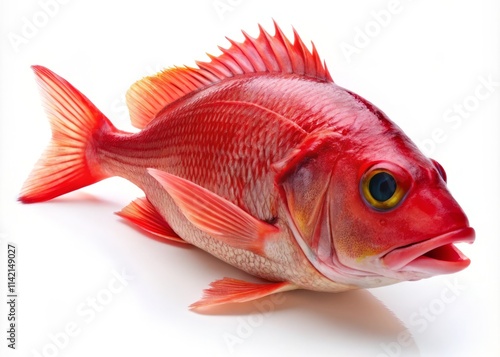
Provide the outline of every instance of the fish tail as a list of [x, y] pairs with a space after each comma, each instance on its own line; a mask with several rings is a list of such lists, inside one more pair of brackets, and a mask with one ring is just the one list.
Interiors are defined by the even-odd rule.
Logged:
[[44, 108], [50, 121], [52, 136], [51, 142], [35, 166], [22, 188], [18, 201], [25, 203], [31, 203], [45, 201], [97, 182], [109, 176], [100, 167], [96, 151], [100, 138], [107, 132], [116, 130], [106, 117], [81, 93], [68, 82], [45, 67], [39, 66], [32, 66], [42, 94]]

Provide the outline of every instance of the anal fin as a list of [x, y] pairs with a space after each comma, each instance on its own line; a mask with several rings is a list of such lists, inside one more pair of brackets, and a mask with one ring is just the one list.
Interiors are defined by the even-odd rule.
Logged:
[[117, 215], [136, 225], [142, 229], [150, 233], [159, 237], [180, 243], [187, 243], [174, 232], [170, 226], [146, 197], [141, 197], [133, 201], [119, 212], [116, 212]]
[[210, 284], [210, 288], [204, 290], [203, 298], [189, 306], [192, 309], [205, 308], [230, 303], [241, 303], [254, 300], [276, 293], [296, 289], [294, 285], [288, 282], [266, 283], [256, 283], [225, 277], [225, 278], [215, 281]]

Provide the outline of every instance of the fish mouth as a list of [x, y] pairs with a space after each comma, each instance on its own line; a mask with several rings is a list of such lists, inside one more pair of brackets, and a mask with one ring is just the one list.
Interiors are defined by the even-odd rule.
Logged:
[[460, 229], [455, 230], [427, 240], [394, 249], [382, 257], [382, 261], [384, 265], [393, 270], [422, 273], [426, 275], [448, 274], [457, 272], [466, 268], [470, 264], [470, 260], [453, 244], [458, 243], [473, 243], [475, 238], [475, 233], [474, 229], [470, 227]]

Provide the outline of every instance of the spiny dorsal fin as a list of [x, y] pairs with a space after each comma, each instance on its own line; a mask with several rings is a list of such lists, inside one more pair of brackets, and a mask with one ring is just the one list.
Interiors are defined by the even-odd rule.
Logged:
[[196, 62], [199, 68], [185, 67], [175, 67], [145, 78], [133, 84], [127, 93], [127, 104], [129, 108], [132, 124], [138, 128], [144, 128], [156, 115], [165, 106], [191, 92], [209, 86], [222, 80], [242, 74], [267, 72], [282, 73], [293, 73], [318, 79], [327, 82], [333, 82], [326, 66], [320, 59], [314, 44], [312, 44], [312, 51], [309, 51], [294, 29], [294, 42], [289, 41], [274, 21], [276, 35], [272, 36], [259, 25], [260, 34], [256, 39], [243, 32], [245, 40], [241, 43], [228, 39], [231, 45], [228, 49], [218, 47], [223, 53], [217, 57], [208, 54], [210, 62]]

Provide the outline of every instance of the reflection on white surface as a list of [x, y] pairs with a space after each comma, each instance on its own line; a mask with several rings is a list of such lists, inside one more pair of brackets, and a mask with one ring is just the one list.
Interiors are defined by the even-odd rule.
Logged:
[[[14, 352], [0, 344], [0, 355], [47, 356], [131, 355], [288, 356], [491, 356], [500, 355], [499, 268], [499, 151], [499, 103], [498, 5], [488, 1], [443, 3], [400, 1], [400, 11], [393, 11], [385, 1], [326, 2], [198, 1], [161, 4], [153, 1], [116, 5], [92, 1], [48, 1], [2, 2], [2, 36], [0, 96], [0, 234], [0, 285], [5, 288], [5, 243], [12, 240], [18, 246], [19, 331], [18, 350]], [[164, 244], [140, 232], [112, 214], [143, 193], [125, 181], [114, 178], [46, 203], [25, 206], [15, 202], [19, 189], [51, 135], [29, 65], [43, 64], [65, 77], [90, 98], [121, 129], [130, 129], [122, 97], [131, 83], [159, 68], [201, 60], [205, 51], [216, 53], [216, 45], [225, 45], [224, 36], [238, 39], [240, 28], [254, 35], [260, 22], [270, 30], [273, 17], [289, 36], [292, 24], [305, 40], [313, 39], [337, 83], [360, 94], [376, 104], [425, 150], [429, 138], [433, 140], [432, 154], [447, 170], [450, 190], [467, 213], [478, 237], [474, 245], [460, 247], [472, 261], [471, 267], [457, 274], [364, 291], [335, 294], [295, 291], [249, 304], [228, 306], [202, 315], [188, 310], [188, 305], [198, 299], [210, 282], [225, 276], [247, 278], [243, 273], [197, 249]], [[370, 43], [347, 59], [341, 43], [354, 44], [359, 30], [367, 35]], [[481, 79], [492, 78], [488, 99], [467, 103]], [[470, 109], [461, 118], [460, 125], [447, 119], [446, 113], [468, 105]], [[7, 331], [4, 305], [0, 311], [0, 330]], [[393, 15], [385, 22], [375, 19], [386, 10]], [[117, 276], [123, 273], [131, 278], [120, 284]]]

